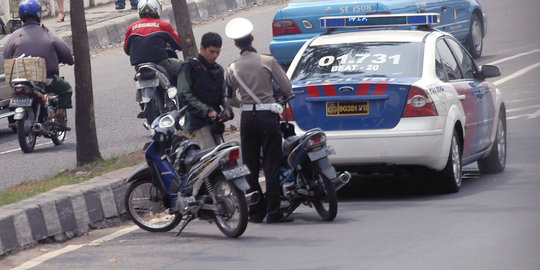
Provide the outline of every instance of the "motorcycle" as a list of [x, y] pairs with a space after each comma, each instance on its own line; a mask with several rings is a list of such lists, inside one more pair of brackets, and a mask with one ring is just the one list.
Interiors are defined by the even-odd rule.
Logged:
[[[326, 135], [320, 128], [316, 128], [309, 130], [300, 136], [295, 136], [294, 126], [289, 123], [286, 116], [284, 120], [280, 123], [281, 127], [283, 140], [282, 147], [284, 155], [280, 169], [281, 209], [285, 217], [289, 216], [302, 204], [315, 207], [316, 210], [321, 218], [326, 221], [330, 221], [334, 220], [337, 214], [338, 205], [336, 192], [348, 183], [351, 178], [351, 174], [345, 171], [337, 175], [336, 171], [329, 161], [328, 156], [335, 153], [334, 149], [330, 146], [326, 145]], [[288, 101], [295, 97], [292, 95], [284, 98], [279, 103], [286, 107]]]
[[189, 222], [197, 218], [211, 222], [215, 222], [217, 226], [227, 237], [236, 238], [243, 234], [247, 226], [248, 218], [248, 202], [252, 204], [258, 201], [258, 193], [243, 194], [250, 186], [245, 178], [250, 172], [246, 165], [241, 165], [238, 161], [240, 154], [238, 142], [225, 142], [213, 148], [201, 150], [197, 143], [176, 134], [175, 130], [182, 130], [182, 116], [186, 106], [179, 110], [175, 110], [161, 115], [152, 122], [152, 141], [145, 146], [145, 153], [146, 163], [136, 170], [126, 181], [129, 185], [125, 197], [125, 206], [130, 217], [140, 228], [152, 232], [166, 232], [176, 227], [183, 218], [184, 222], [176, 236], [180, 234]]
[[[10, 85], [14, 93], [9, 105], [10, 108], [15, 110], [13, 118], [15, 121], [19, 144], [23, 153], [28, 153], [33, 151], [35, 146], [37, 137], [42, 136], [50, 138], [55, 145], [60, 145], [64, 142], [66, 135], [66, 130], [60, 127], [56, 121], [58, 97], [56, 94], [50, 94], [45, 92], [45, 86], [42, 82], [37, 82], [22, 78], [16, 78], [11, 81]], [[64, 122], [67, 123], [67, 115], [64, 110]]]
[[156, 117], [164, 113], [172, 110], [179, 109], [177, 104], [179, 104], [176, 87], [174, 87], [168, 77], [168, 72], [161, 66], [155, 63], [148, 62], [137, 65], [135, 78], [137, 90], [136, 99], [142, 110], [137, 117], [140, 118], [146, 118], [147, 122], [144, 124], [145, 128], [150, 129], [150, 125]]

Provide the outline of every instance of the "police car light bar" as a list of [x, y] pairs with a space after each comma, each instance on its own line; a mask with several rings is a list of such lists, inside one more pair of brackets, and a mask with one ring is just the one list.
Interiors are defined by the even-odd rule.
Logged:
[[353, 16], [321, 17], [319, 20], [321, 28], [348, 28], [371, 27], [383, 27], [400, 26], [427, 25], [438, 24], [440, 21], [440, 14], [436, 13], [413, 13], [409, 14], [381, 14], [375, 15]]

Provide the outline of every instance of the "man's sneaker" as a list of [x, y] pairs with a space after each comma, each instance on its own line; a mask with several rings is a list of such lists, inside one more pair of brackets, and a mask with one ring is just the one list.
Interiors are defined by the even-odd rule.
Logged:
[[142, 111], [138, 113], [137, 118], [143, 119], [146, 118], [146, 112], [144, 111]]
[[118, 3], [115, 7], [116, 10], [120, 10], [125, 8], [126, 7], [119, 4]]
[[72, 130], [68, 127], [67, 126], [67, 122], [62, 115], [57, 115], [55, 119], [55, 122], [59, 131], [69, 131]]

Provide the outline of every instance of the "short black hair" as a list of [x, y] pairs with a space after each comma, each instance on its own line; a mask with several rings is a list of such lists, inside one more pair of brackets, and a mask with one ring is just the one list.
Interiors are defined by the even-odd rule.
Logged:
[[213, 32], [208, 32], [204, 34], [201, 39], [201, 44], [205, 49], [211, 46], [218, 47], [216, 48], [221, 48], [222, 44], [222, 40], [221, 36], [217, 33]]
[[251, 47], [252, 43], [252, 35], [248, 35], [246, 36], [235, 40], [235, 44], [240, 48], [243, 49]]

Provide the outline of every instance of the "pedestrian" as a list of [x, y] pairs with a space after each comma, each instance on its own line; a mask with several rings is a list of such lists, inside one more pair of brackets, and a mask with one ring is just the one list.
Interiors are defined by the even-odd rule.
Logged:
[[[133, 67], [143, 63], [151, 62], [159, 65], [166, 69], [170, 76], [171, 83], [176, 84], [176, 78], [180, 64], [179, 59], [169, 58], [168, 48], [175, 50], [181, 50], [179, 37], [169, 22], [160, 19], [162, 8], [159, 0], [140, 0], [138, 6], [140, 20], [133, 23], [126, 29], [124, 44], [124, 52], [130, 56], [130, 62]], [[145, 118], [144, 107], [140, 102], [142, 111], [138, 114], [137, 118]]]
[[[234, 40], [235, 44], [240, 50], [240, 58], [230, 65], [227, 70], [227, 98], [231, 105], [239, 102], [242, 111], [241, 116], [240, 130], [242, 159], [252, 173], [247, 177], [251, 188], [250, 192], [257, 191], [262, 194], [261, 188], [258, 181], [259, 172], [261, 167], [261, 151], [262, 153], [262, 165], [266, 181], [266, 195], [255, 205], [250, 206], [249, 213], [250, 222], [261, 223], [266, 215], [266, 223], [288, 222], [293, 220], [284, 216], [280, 209], [280, 198], [279, 169], [282, 156], [282, 141], [279, 124], [279, 114], [283, 108], [274, 99], [273, 81], [285, 93], [291, 93], [291, 84], [285, 73], [276, 60], [272, 56], [258, 54], [252, 46], [253, 38], [252, 34], [253, 24], [245, 18], [234, 18], [226, 26], [225, 32], [228, 37]], [[237, 90], [240, 96], [240, 100], [236, 96]]]
[[[198, 144], [204, 149], [214, 147], [222, 143], [222, 135], [224, 131], [223, 120], [228, 120], [233, 118], [232, 109], [226, 105], [224, 98], [225, 88], [224, 70], [216, 61], [219, 56], [222, 44], [222, 40], [219, 34], [212, 32], [208, 32], [203, 35], [201, 39], [200, 52], [196, 58], [187, 59], [185, 64], [180, 71], [178, 78], [178, 87], [180, 95], [186, 103], [187, 107], [185, 128], [193, 137]], [[225, 116], [220, 119], [219, 115]]]
[[59, 76], [59, 63], [64, 63], [69, 65], [73, 65], [74, 61], [71, 50], [64, 40], [57, 36], [51, 31], [44, 26], [40, 25], [42, 12], [40, 3], [36, 0], [24, 0], [19, 3], [19, 17], [23, 23], [23, 27], [12, 33], [4, 45], [3, 55], [4, 59], [10, 59], [19, 57], [23, 55], [44, 58], [46, 63], [47, 80], [45, 87], [45, 92], [58, 94], [58, 101], [56, 117], [56, 122], [61, 130], [70, 130], [66, 125], [66, 120], [64, 116], [65, 109], [72, 108], [72, 89], [69, 83]]
[[[115, 9], [118, 10], [124, 9], [126, 4], [126, 0], [116, 0], [115, 3]], [[138, 8], [138, 0], [130, 0], [131, 8], [131, 10], [137, 10]], [[61, 1], [63, 0], [58, 0]]]
[[56, 22], [64, 22], [65, 16], [63, 6], [63, 0], [56, 0], [58, 8], [58, 14]]

